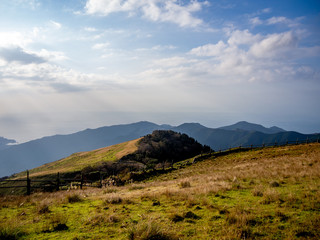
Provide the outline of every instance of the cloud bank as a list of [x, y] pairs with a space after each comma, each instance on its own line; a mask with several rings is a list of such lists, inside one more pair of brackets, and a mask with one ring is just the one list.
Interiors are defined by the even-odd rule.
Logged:
[[179, 2], [175, 0], [168, 0], [164, 1], [160, 0], [88, 0], [85, 8], [87, 14], [93, 15], [97, 15], [106, 16], [112, 13], [121, 12], [127, 12], [131, 16], [136, 15], [140, 15], [144, 18], [154, 22], [169, 22], [174, 23], [182, 27], [196, 27], [204, 23], [202, 20], [194, 16], [193, 17], [193, 13], [198, 12], [205, 6], [209, 4], [208, 1], [199, 2], [198, 0], [192, 1], [186, 5], [184, 5]]

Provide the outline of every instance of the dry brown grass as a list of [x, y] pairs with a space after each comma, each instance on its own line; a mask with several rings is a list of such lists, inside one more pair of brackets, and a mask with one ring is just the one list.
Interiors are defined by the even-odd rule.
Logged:
[[[182, 237], [186, 239], [196, 239], [197, 233], [192, 233], [193, 226], [203, 233], [208, 232], [199, 239], [209, 239], [210, 234], [215, 234], [216, 239], [269, 239], [269, 231], [279, 235], [273, 239], [293, 239], [300, 236], [316, 239], [319, 235], [315, 229], [319, 225], [320, 221], [314, 213], [318, 213], [320, 206], [320, 144], [311, 144], [307, 145], [272, 148], [232, 154], [217, 158], [212, 158], [183, 169], [178, 170], [142, 183], [135, 183], [125, 186], [99, 189], [93, 188], [70, 191], [61, 191], [53, 193], [36, 193], [29, 197], [23, 196], [1, 198], [0, 208], [16, 207], [18, 213], [24, 210], [25, 205], [34, 205], [33, 211], [40, 219], [53, 214], [56, 206], [69, 205], [67, 198], [73, 194], [78, 194], [84, 201], [80, 203], [72, 204], [72, 208], [82, 204], [98, 202], [94, 207], [91, 215], [82, 219], [84, 224], [90, 228], [110, 226], [125, 224], [124, 231], [128, 231], [136, 239], [144, 239], [142, 231], [164, 233], [172, 224]], [[242, 190], [255, 206], [246, 206], [246, 202], [238, 202], [237, 197], [241, 197]], [[52, 219], [47, 227], [51, 232], [59, 222], [68, 226], [62, 219], [56, 221]], [[300, 211], [309, 211], [310, 216], [296, 215]], [[189, 211], [200, 217], [200, 219], [185, 218], [192, 215]], [[287, 225], [296, 227], [293, 229], [277, 229]], [[300, 224], [301, 217], [305, 217], [311, 220]], [[272, 182], [278, 182], [280, 187], [272, 186]], [[142, 216], [151, 214], [153, 219]], [[127, 222], [127, 214], [133, 218]], [[281, 235], [282, 230], [288, 235]], [[141, 206], [144, 211], [138, 212]], [[231, 200], [234, 205], [228, 205]], [[201, 210], [195, 210], [199, 205]], [[188, 227], [188, 233], [183, 230]], [[104, 214], [108, 210], [108, 215]], [[148, 221], [152, 222], [151, 226]]]
[[[310, 144], [307, 155], [303, 150], [302, 146], [295, 146], [279, 148], [269, 148], [262, 150], [256, 150], [239, 154], [234, 154], [199, 162], [187, 168], [172, 172], [166, 175], [166, 180], [162, 180], [161, 176], [155, 181], [143, 183], [136, 183], [122, 187], [115, 187], [102, 189], [96, 189], [92, 188], [81, 191], [82, 196], [92, 198], [106, 198], [107, 196], [116, 192], [122, 199], [133, 198], [144, 196], [150, 196], [154, 198], [164, 195], [168, 197], [175, 197], [179, 195], [183, 198], [188, 198], [195, 194], [206, 194], [215, 193], [232, 189], [233, 181], [235, 178], [242, 184], [246, 182], [246, 179], [254, 179], [257, 184], [253, 190], [253, 195], [258, 196], [262, 194], [270, 197], [275, 194], [276, 190], [272, 189], [263, 189], [259, 187], [259, 183], [270, 183], [271, 181], [296, 183], [304, 179], [309, 179], [312, 183], [312, 179], [319, 179], [320, 175], [320, 149], [319, 144]], [[58, 202], [65, 198], [68, 193], [62, 191], [55, 193], [37, 193], [32, 196], [38, 199], [47, 199], [48, 202], [53, 201]], [[23, 202], [28, 201], [28, 197], [20, 196], [16, 197], [5, 197], [1, 204], [16, 203], [18, 205]], [[310, 189], [316, 189], [320, 186], [314, 185], [310, 185]], [[247, 182], [248, 186], [251, 183]]]

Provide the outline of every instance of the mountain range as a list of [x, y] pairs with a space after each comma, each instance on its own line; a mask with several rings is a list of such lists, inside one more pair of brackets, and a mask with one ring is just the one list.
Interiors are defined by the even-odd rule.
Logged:
[[209, 128], [197, 123], [185, 123], [179, 126], [159, 125], [149, 122], [143, 121], [138, 123], [108, 126], [95, 129], [88, 129], [68, 135], [56, 135], [30, 141], [25, 143], [9, 146], [8, 143], [14, 143], [14, 140], [9, 140], [4, 138], [0, 138], [0, 162], [1, 166], [0, 173], [0, 177], [9, 175], [66, 157], [77, 152], [88, 151], [132, 140], [136, 139], [151, 133], [155, 130], [170, 130], [186, 134], [195, 139], [200, 143], [210, 146], [212, 149], [217, 150], [247, 145], [261, 145], [264, 143], [270, 143], [312, 139], [320, 138], [320, 134], [303, 134], [291, 131], [286, 131], [277, 127], [266, 128], [261, 125], [249, 123], [243, 121], [232, 125], [219, 128]]

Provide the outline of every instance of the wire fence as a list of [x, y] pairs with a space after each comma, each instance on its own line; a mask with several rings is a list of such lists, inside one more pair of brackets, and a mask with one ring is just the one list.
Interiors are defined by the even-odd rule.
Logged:
[[29, 196], [35, 189], [40, 189], [40, 191], [58, 191], [64, 189], [78, 188], [82, 189], [84, 187], [102, 187], [105, 182], [103, 180], [103, 176], [101, 172], [98, 172], [100, 181], [93, 180], [87, 179], [85, 175], [81, 173], [81, 177], [69, 178], [65, 178], [61, 177], [59, 171], [57, 174], [55, 179], [48, 179], [40, 180], [35, 178], [31, 178], [28, 169], [26, 172], [26, 178], [18, 179], [5, 179], [0, 182], [0, 189], [20, 188], [24, 188], [24, 191], [19, 191], [25, 193]]
[[300, 140], [298, 139], [295, 141], [287, 141], [289, 140], [283, 141], [276, 141], [267, 143], [257, 144], [252, 144], [242, 145], [226, 148], [218, 150], [218, 152], [224, 152], [229, 151], [233, 149], [242, 149], [240, 148], [249, 149], [257, 148], [272, 147], [282, 146], [291, 145], [295, 145], [313, 143], [319, 143], [320, 141], [319, 137], [315, 138], [308, 138], [304, 140]]
[[[107, 180], [104, 179], [105, 173], [99, 171], [91, 173], [96, 173], [98, 180], [89, 180], [83, 173], [74, 178], [62, 178], [58, 172], [55, 179], [46, 179], [42, 180], [36, 179], [31, 179], [28, 169], [26, 172], [27, 176], [23, 179], [5, 179], [0, 181], [0, 189], [19, 188], [24, 188], [27, 195], [31, 194], [33, 190], [37, 189], [41, 189], [41, 191], [58, 191], [62, 189], [78, 188], [82, 189], [84, 186], [89, 187], [100, 187], [104, 186], [117, 185], [117, 180], [110, 178]], [[208, 153], [199, 155], [194, 158], [192, 163], [203, 160], [208, 157], [215, 156], [219, 156], [229, 154], [235, 152], [246, 151], [261, 148], [294, 145], [305, 144], [319, 142], [319, 138], [315, 139], [310, 139], [291, 141], [267, 143], [259, 144], [241, 145], [237, 147], [233, 147], [222, 149]], [[178, 168], [184, 167], [183, 163], [182, 165], [178, 165]]]

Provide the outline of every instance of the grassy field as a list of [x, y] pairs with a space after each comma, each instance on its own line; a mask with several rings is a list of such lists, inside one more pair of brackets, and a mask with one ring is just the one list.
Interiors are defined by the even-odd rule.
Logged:
[[140, 239], [287, 239], [320, 239], [320, 143], [260, 149], [210, 158], [179, 170], [153, 178], [141, 183], [135, 183], [121, 187], [64, 191], [52, 193], [36, 193], [30, 196], [9, 196], [0, 198], [0, 239]]
[[[29, 170], [30, 174], [30, 177], [36, 177], [48, 175], [53, 174], [59, 173], [72, 172], [79, 171], [86, 167], [96, 165], [102, 162], [114, 161], [118, 160], [125, 155], [132, 153], [137, 150], [137, 143], [140, 139], [134, 140], [122, 143], [99, 149], [91, 151], [75, 153], [66, 158], [46, 164], [36, 168]], [[17, 178], [26, 178], [26, 172], [21, 172], [14, 177]]]

